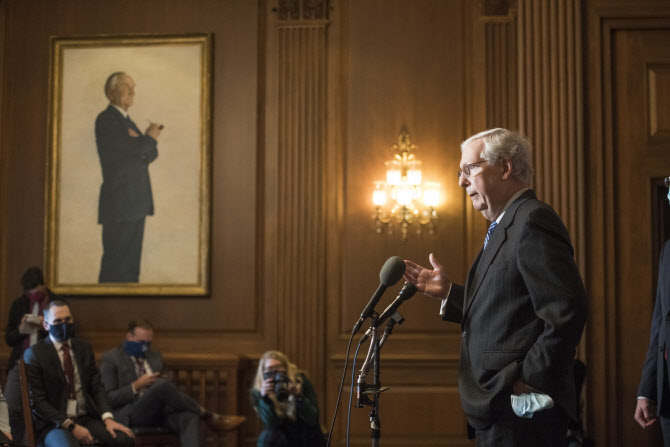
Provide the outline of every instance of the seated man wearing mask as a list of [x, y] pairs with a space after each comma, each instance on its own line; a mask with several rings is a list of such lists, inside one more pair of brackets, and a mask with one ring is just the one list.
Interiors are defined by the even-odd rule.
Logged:
[[53, 300], [43, 309], [44, 327], [49, 333], [49, 337], [27, 349], [24, 355], [30, 389], [32, 410], [34, 415], [36, 435], [40, 444], [46, 447], [76, 447], [97, 441], [105, 446], [116, 447], [129, 447], [134, 444], [132, 432], [126, 427], [116, 422], [96, 365], [94, 355], [90, 345], [81, 339], [73, 338], [73, 327], [74, 319], [68, 304], [59, 300]]
[[213, 431], [230, 431], [239, 427], [246, 419], [241, 416], [226, 416], [208, 411], [190, 397], [178, 390], [174, 384], [160, 377], [166, 368], [161, 353], [149, 347], [153, 338], [153, 326], [146, 319], [129, 322], [125, 343], [103, 354], [101, 365], [102, 380], [107, 391], [117, 418], [132, 427], [151, 426], [164, 426], [179, 434], [181, 445], [186, 446], [202, 445], [201, 420]]

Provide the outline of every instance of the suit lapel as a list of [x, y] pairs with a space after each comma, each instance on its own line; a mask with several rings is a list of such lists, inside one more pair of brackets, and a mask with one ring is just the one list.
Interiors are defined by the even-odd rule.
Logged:
[[466, 281], [465, 287], [466, 299], [468, 295], [467, 291], [471, 289], [472, 285], [475, 275], [475, 273], [480, 261], [484, 250], [480, 250], [480, 251], [472, 265], [470, 270]]
[[49, 337], [45, 338], [45, 343], [51, 347], [46, 350], [47, 359], [49, 364], [58, 365], [56, 369], [57, 375], [59, 379], [63, 384], [67, 384], [65, 374], [60, 358], [55, 346]]
[[142, 133], [136, 125], [129, 116], [127, 118], [117, 109], [111, 105], [107, 107], [114, 112], [119, 120], [120, 120], [131, 129], [138, 133], [138, 134], [142, 135]]
[[133, 360], [122, 348], [119, 348], [120, 354], [121, 362], [124, 368], [128, 370], [129, 374], [135, 378], [139, 378], [138, 376], [137, 369]]
[[484, 280], [490, 266], [502, 246], [507, 239], [508, 229], [512, 225], [516, 212], [521, 204], [527, 200], [532, 199], [536, 197], [532, 189], [525, 192], [510, 205], [503, 216], [497, 229], [489, 241], [486, 250], [482, 249], [469, 274], [465, 289], [465, 302], [464, 307], [463, 318], [464, 320], [473, 302], [478, 295], [478, 291]]
[[83, 358], [82, 359], [83, 354], [81, 346], [76, 339], [70, 338], [72, 353], [73, 358], [76, 363], [81, 384], [83, 390], [85, 389], [86, 377], [86, 371], [84, 367]]

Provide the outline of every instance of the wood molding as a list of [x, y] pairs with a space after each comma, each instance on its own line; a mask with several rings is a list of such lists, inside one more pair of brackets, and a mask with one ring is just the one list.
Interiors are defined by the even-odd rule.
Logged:
[[502, 17], [508, 17], [515, 5], [516, 0], [481, 0], [482, 4], [481, 9], [483, 18], [486, 19]]
[[[522, 130], [528, 135], [534, 148], [535, 181], [534, 187], [539, 197], [551, 204], [564, 221], [572, 237], [580, 270], [585, 271], [585, 239], [583, 95], [581, 16], [581, 0], [559, 0], [553, 3], [540, 0], [518, 0], [518, 10], [508, 8], [504, 20], [486, 21], [484, 16], [484, 40], [485, 66], [486, 128], [503, 127]], [[471, 219], [471, 225], [477, 224], [476, 219]]]
[[616, 258], [619, 254], [617, 250], [615, 220], [617, 214], [615, 197], [617, 185], [611, 173], [615, 172], [615, 168], [613, 106], [615, 100], [613, 92], [613, 69], [615, 62], [613, 58], [612, 37], [617, 30], [630, 29], [670, 28], [670, 6], [665, 2], [646, 2], [642, 3], [599, 6], [590, 9], [588, 18], [589, 48], [587, 71], [588, 75], [589, 128], [588, 141], [588, 172], [586, 188], [591, 195], [586, 207], [588, 220], [586, 250], [586, 282], [590, 298], [587, 345], [588, 353], [588, 383], [586, 403], [586, 417], [590, 436], [603, 445], [620, 446], [620, 433], [612, 427], [620, 427], [619, 413], [615, 398], [621, 393], [618, 366], [623, 359], [618, 351], [618, 321], [617, 300], [620, 299], [614, 286], [617, 277]]
[[[459, 401], [458, 380], [459, 359], [457, 354], [452, 356], [442, 355], [434, 356], [407, 354], [389, 354], [382, 351], [381, 360], [381, 385], [391, 387], [380, 396], [380, 414], [384, 444], [393, 445], [440, 445], [463, 446], [471, 445], [466, 432], [466, 420]], [[368, 407], [360, 409], [351, 407], [351, 444], [356, 446], [369, 445], [369, 430]], [[345, 358], [341, 355], [330, 356], [328, 372], [330, 400], [335, 401], [337, 386]], [[335, 428], [334, 438], [337, 446], [345, 446], [344, 435], [346, 431], [346, 414], [342, 414]], [[355, 368], [355, 384], [365, 355], [360, 355]], [[349, 376], [342, 392], [345, 399], [350, 391]], [[372, 370], [366, 379], [369, 384], [372, 380]]]
[[283, 21], [312, 20], [319, 20], [328, 19], [329, 15], [329, 0], [278, 0], [278, 4], [276, 8], [277, 16], [278, 20]]
[[535, 170], [534, 187], [539, 197], [550, 204], [562, 218], [572, 237], [578, 264], [583, 273], [585, 266], [584, 135], [583, 112], [582, 35], [581, 0], [561, 0], [553, 2], [538, 0], [519, 1], [518, 51], [519, 113], [519, 128], [527, 134], [533, 145]]
[[[296, 364], [309, 371], [323, 372], [323, 351], [325, 344], [325, 331], [324, 327], [326, 290], [325, 283], [326, 261], [325, 202], [326, 130], [327, 103], [326, 98], [327, 20], [306, 20], [288, 23], [277, 20], [276, 25], [277, 100], [276, 167], [277, 171], [276, 248], [275, 256], [278, 345]], [[318, 373], [315, 377], [315, 386], [321, 390], [323, 382]]]
[[[6, 172], [10, 169], [9, 163], [8, 146], [6, 132], [0, 132], [0, 216], [4, 216], [0, 220], [0, 284], [7, 284], [7, 262], [10, 258], [7, 249], [7, 229], [6, 220], [8, 215], [7, 210], [7, 196], [9, 193], [8, 185], [9, 177]], [[0, 2], [0, 129], [5, 129], [7, 126], [7, 104], [5, 101], [5, 47], [7, 38], [6, 35], [9, 20], [7, 2]], [[0, 301], [0, 317], [3, 321], [7, 321], [9, 311], [12, 298], [4, 294]]]

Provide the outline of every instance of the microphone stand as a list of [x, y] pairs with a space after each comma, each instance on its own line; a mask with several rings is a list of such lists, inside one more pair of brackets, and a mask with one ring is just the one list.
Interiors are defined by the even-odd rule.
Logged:
[[[370, 329], [372, 334], [368, 354], [364, 363], [361, 369], [357, 384], [357, 408], [364, 408], [366, 405], [371, 407], [370, 417], [371, 429], [371, 443], [372, 447], [379, 447], [379, 442], [381, 431], [381, 423], [378, 415], [379, 411], [379, 395], [383, 392], [389, 389], [389, 387], [382, 387], [380, 381], [380, 349], [391, 334], [396, 323], [401, 324], [404, 322], [404, 318], [396, 311], [389, 319], [383, 335], [380, 341], [378, 330], [379, 315], [375, 312], [371, 317], [372, 321]], [[370, 386], [365, 381], [372, 362], [373, 368], [373, 382]], [[372, 396], [371, 400], [368, 396]]]

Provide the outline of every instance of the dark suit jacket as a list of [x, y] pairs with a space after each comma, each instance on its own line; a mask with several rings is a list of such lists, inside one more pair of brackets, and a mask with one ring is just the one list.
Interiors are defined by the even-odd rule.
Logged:
[[[138, 378], [135, 367], [134, 361], [123, 351], [122, 347], [117, 347], [103, 354], [101, 364], [101, 375], [102, 381], [107, 391], [111, 404], [114, 409], [115, 419], [123, 424], [129, 424], [129, 417], [132, 407], [138, 396], [133, 393], [131, 383]], [[144, 361], [148, 362], [152, 371], [161, 373], [165, 370], [165, 366], [161, 353], [150, 349], [145, 353], [146, 357]]]
[[[35, 429], [39, 437], [44, 436], [50, 429], [61, 428], [67, 417], [66, 413], [68, 396], [66, 377], [57, 352], [49, 337], [37, 343], [25, 351], [24, 356], [30, 388], [31, 405], [35, 419]], [[83, 392], [86, 399], [88, 416], [101, 417], [103, 413], [112, 411], [103, 385], [100, 376], [90, 344], [74, 337], [71, 341], [71, 352], [78, 369]]]
[[560, 219], [550, 207], [537, 199], [533, 191], [528, 190], [509, 206], [485, 249], [480, 252], [469, 273], [465, 287], [454, 284], [449, 294], [443, 319], [461, 324], [463, 329], [460, 359], [459, 388], [462, 404], [469, 423], [476, 429], [484, 429], [496, 422], [503, 408], [510, 408], [511, 385], [519, 378], [540, 392], [549, 395], [571, 418], [576, 418], [576, 402], [573, 363], [576, 347], [581, 337], [586, 317], [586, 293], [573, 257], [573, 252], [568, 233]]
[[[98, 115], [95, 124], [95, 131], [98, 153], [102, 169], [103, 183], [100, 190], [99, 207], [99, 224], [125, 222], [139, 220], [154, 213], [153, 202], [148, 165], [158, 157], [156, 140], [141, 133], [135, 124], [129, 119], [124, 118], [120, 111], [110, 105]], [[129, 129], [135, 130], [140, 137], [130, 137]]]
[[[670, 396], [663, 394], [663, 371], [665, 359], [664, 352], [669, 349], [670, 337], [670, 241], [667, 241], [662, 249], [659, 264], [658, 284], [655, 305], [652, 319], [649, 348], [643, 368], [637, 395], [649, 398], [657, 403], [657, 411], [659, 415], [663, 402], [670, 398]], [[669, 418], [670, 415], [663, 415]]]

